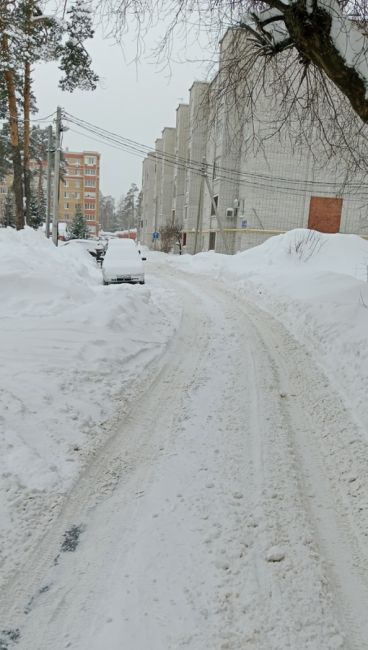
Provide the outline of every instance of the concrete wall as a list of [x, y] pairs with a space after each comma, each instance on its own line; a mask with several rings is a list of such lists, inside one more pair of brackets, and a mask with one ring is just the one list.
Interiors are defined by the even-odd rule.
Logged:
[[157, 162], [156, 159], [155, 152], [150, 152], [143, 162], [142, 169], [142, 189], [143, 193], [142, 206], [142, 225], [140, 237], [143, 244], [150, 247], [152, 240], [152, 233], [154, 232], [155, 218], [155, 192], [156, 166]]
[[175, 128], [165, 127], [162, 132], [162, 160], [161, 183], [161, 190], [160, 207], [158, 225], [158, 231], [162, 225], [163, 226], [172, 221], [172, 206], [174, 182], [175, 156], [176, 130]]
[[184, 216], [185, 190], [186, 180], [186, 170], [184, 164], [187, 158], [189, 127], [189, 104], [179, 104], [176, 113], [176, 125], [175, 161], [173, 194], [173, 213], [176, 223], [183, 224]]
[[[209, 84], [195, 81], [190, 89], [189, 116], [189, 129], [187, 157], [189, 166], [187, 171], [186, 178], [184, 211], [183, 226], [184, 230], [187, 234], [186, 245], [186, 252], [193, 253], [195, 249], [195, 233], [200, 216], [198, 212], [200, 203], [200, 195], [202, 182], [201, 171], [202, 162], [206, 155], [209, 108]], [[198, 240], [197, 238], [197, 251], [200, 250]]]

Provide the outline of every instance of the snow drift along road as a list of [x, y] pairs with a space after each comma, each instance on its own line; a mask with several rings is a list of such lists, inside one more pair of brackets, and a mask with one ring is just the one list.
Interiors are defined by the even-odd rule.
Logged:
[[32, 547], [52, 516], [60, 495], [64, 494], [80, 471], [90, 453], [108, 437], [108, 420], [115, 411], [122, 394], [127, 395], [134, 379], [140, 376], [149, 363], [163, 353], [177, 326], [181, 311], [167, 310], [171, 295], [157, 287], [102, 287], [101, 271], [88, 253], [68, 246], [56, 248], [39, 233], [29, 229], [19, 233], [9, 229], [0, 229], [0, 303], [1, 307], [0, 366], [0, 562], [2, 579], [22, 562], [22, 555]]

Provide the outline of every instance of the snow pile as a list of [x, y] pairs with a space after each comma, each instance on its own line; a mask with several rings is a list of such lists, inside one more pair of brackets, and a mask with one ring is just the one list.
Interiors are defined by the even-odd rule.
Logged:
[[88, 253], [71, 246], [55, 247], [40, 234], [29, 229], [18, 233], [10, 229], [0, 229], [0, 290], [1, 320], [0, 355], [1, 359], [0, 384], [0, 562], [8, 560], [9, 570], [15, 560], [19, 544], [24, 549], [41, 509], [50, 517], [44, 501], [63, 493], [70, 486], [88, 454], [108, 437], [104, 422], [128, 396], [134, 381], [150, 362], [163, 352], [173, 334], [180, 315], [170, 304], [170, 296], [158, 289], [136, 286], [117, 286], [103, 287], [100, 270]]
[[322, 366], [342, 395], [354, 410], [356, 416], [364, 425], [368, 426], [368, 403], [366, 397], [368, 390], [368, 242], [357, 236], [339, 234], [329, 235], [307, 230], [297, 229], [283, 235], [272, 237], [262, 245], [231, 257], [210, 252], [196, 255], [171, 258], [168, 262], [187, 272], [208, 274], [255, 301], [264, 309], [279, 319], [298, 340], [304, 343]]

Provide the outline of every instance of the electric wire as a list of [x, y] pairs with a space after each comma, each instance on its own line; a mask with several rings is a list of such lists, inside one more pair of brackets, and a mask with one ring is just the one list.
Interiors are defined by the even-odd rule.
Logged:
[[[169, 162], [172, 161], [177, 165], [188, 165], [188, 160], [179, 156], [158, 150], [152, 152], [152, 147], [143, 144], [108, 131], [91, 123], [76, 117], [68, 113], [65, 113], [66, 119], [75, 120], [79, 126], [88, 130], [92, 129], [102, 137], [106, 136], [127, 144], [127, 145], [139, 150], [142, 155], [146, 152], [154, 156], [158, 159], [164, 159]], [[287, 178], [280, 176], [273, 176], [252, 172], [246, 172], [221, 166], [215, 166], [221, 172], [244, 177], [262, 179], [268, 182], [286, 182], [298, 185], [297, 184], [327, 187], [331, 187], [336, 186], [340, 188], [343, 184], [341, 181], [320, 181], [316, 180]], [[203, 169], [203, 161], [201, 162], [191, 159], [189, 164], [194, 168], [199, 168]], [[349, 188], [355, 186], [358, 188], [362, 185], [358, 182], [349, 184]], [[212, 168], [212, 164], [208, 163], [205, 164], [207, 171]]]
[[[137, 157], [151, 158], [156, 161], [162, 161], [166, 165], [201, 175], [205, 169], [207, 173], [212, 170], [213, 165], [189, 159], [158, 150], [153, 151], [151, 147], [102, 128], [63, 111], [63, 116], [66, 121], [76, 125], [94, 136], [94, 139], [100, 138], [99, 142], [103, 141], [113, 147], [120, 149]], [[337, 187], [341, 189], [343, 183], [333, 181], [325, 182], [303, 179], [294, 179], [251, 172], [241, 172], [237, 170], [216, 165], [216, 174], [212, 181], [223, 181], [235, 185], [246, 185], [281, 193], [293, 194], [299, 196], [304, 196], [309, 185], [320, 189]], [[349, 189], [361, 189], [361, 183], [349, 183]], [[349, 196], [367, 196], [367, 192], [359, 191]], [[345, 191], [343, 192], [345, 196], [349, 193]]]

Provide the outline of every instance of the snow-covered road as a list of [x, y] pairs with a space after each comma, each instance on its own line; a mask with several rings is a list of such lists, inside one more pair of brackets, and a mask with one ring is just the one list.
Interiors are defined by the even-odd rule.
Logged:
[[23, 567], [0, 593], [2, 647], [23, 650], [170, 650], [238, 650], [251, 647], [260, 650], [363, 650], [368, 648], [368, 506], [367, 502], [368, 450], [362, 432], [307, 350], [300, 346], [272, 317], [209, 278], [186, 275], [166, 265], [156, 264], [154, 282], [175, 291], [184, 311], [180, 327], [167, 351], [133, 389], [130, 410], [116, 419], [114, 435], [87, 466], [56, 521]]

